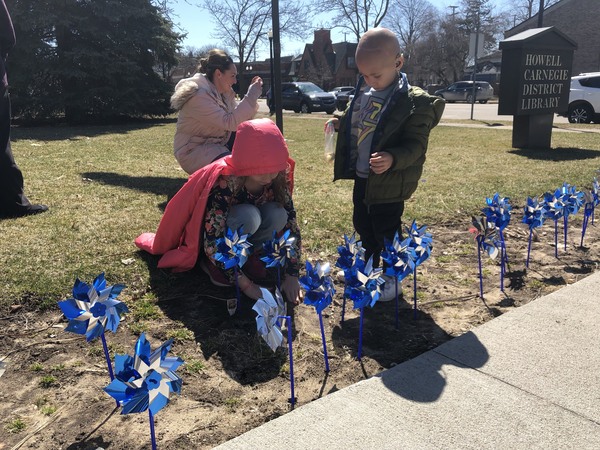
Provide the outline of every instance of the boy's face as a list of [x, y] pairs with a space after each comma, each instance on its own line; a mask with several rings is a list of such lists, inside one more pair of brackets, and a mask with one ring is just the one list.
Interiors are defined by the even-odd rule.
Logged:
[[357, 55], [356, 62], [358, 69], [363, 76], [367, 84], [376, 90], [382, 90], [388, 87], [395, 81], [398, 71], [401, 67], [400, 60], [400, 55], [393, 57], [385, 56], [378, 52], [373, 52], [372, 54], [366, 55]]

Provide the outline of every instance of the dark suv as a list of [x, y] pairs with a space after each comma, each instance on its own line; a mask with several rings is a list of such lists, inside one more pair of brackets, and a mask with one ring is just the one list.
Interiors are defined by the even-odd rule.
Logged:
[[287, 83], [282, 83], [282, 108], [296, 112], [308, 113], [320, 111], [324, 111], [330, 115], [336, 110], [336, 98], [333, 94], [326, 92], [312, 82], [289, 82]]

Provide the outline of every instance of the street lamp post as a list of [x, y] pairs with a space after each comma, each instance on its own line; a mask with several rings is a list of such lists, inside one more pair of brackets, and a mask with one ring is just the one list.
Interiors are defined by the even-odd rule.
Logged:
[[271, 28], [268, 33], [269, 44], [270, 50], [270, 95], [268, 100], [269, 104], [268, 104], [270, 115], [274, 112], [274, 97], [273, 68], [273, 31]]
[[281, 47], [279, 23], [279, 0], [271, 0], [272, 10], [273, 49], [274, 92], [275, 110], [276, 108], [276, 123], [281, 132], [283, 133], [282, 98], [281, 93]]

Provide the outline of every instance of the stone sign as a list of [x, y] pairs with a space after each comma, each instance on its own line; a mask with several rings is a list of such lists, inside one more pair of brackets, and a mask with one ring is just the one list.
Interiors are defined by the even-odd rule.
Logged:
[[567, 110], [568, 104], [573, 53], [577, 46], [572, 40], [553, 27], [527, 30], [501, 42], [502, 60], [499, 104], [498, 111], [499, 115], [513, 115], [513, 147], [550, 147], [553, 113]]

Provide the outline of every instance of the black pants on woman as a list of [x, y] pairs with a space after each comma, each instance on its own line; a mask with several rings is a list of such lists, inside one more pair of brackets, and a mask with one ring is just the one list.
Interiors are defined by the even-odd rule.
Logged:
[[10, 98], [7, 90], [4, 88], [0, 100], [0, 216], [6, 216], [17, 215], [31, 206], [29, 201], [23, 191], [23, 177], [21, 172], [14, 160], [10, 143], [10, 131], [11, 115]]
[[396, 232], [401, 233], [401, 219], [404, 209], [404, 201], [390, 203], [374, 204], [367, 207], [364, 200], [365, 198], [367, 179], [357, 177], [354, 184], [353, 195], [354, 212], [353, 213], [353, 224], [355, 229], [359, 235], [365, 250], [365, 262], [372, 254], [373, 258], [373, 267], [379, 267], [380, 255], [384, 247], [384, 239], [392, 241]]

